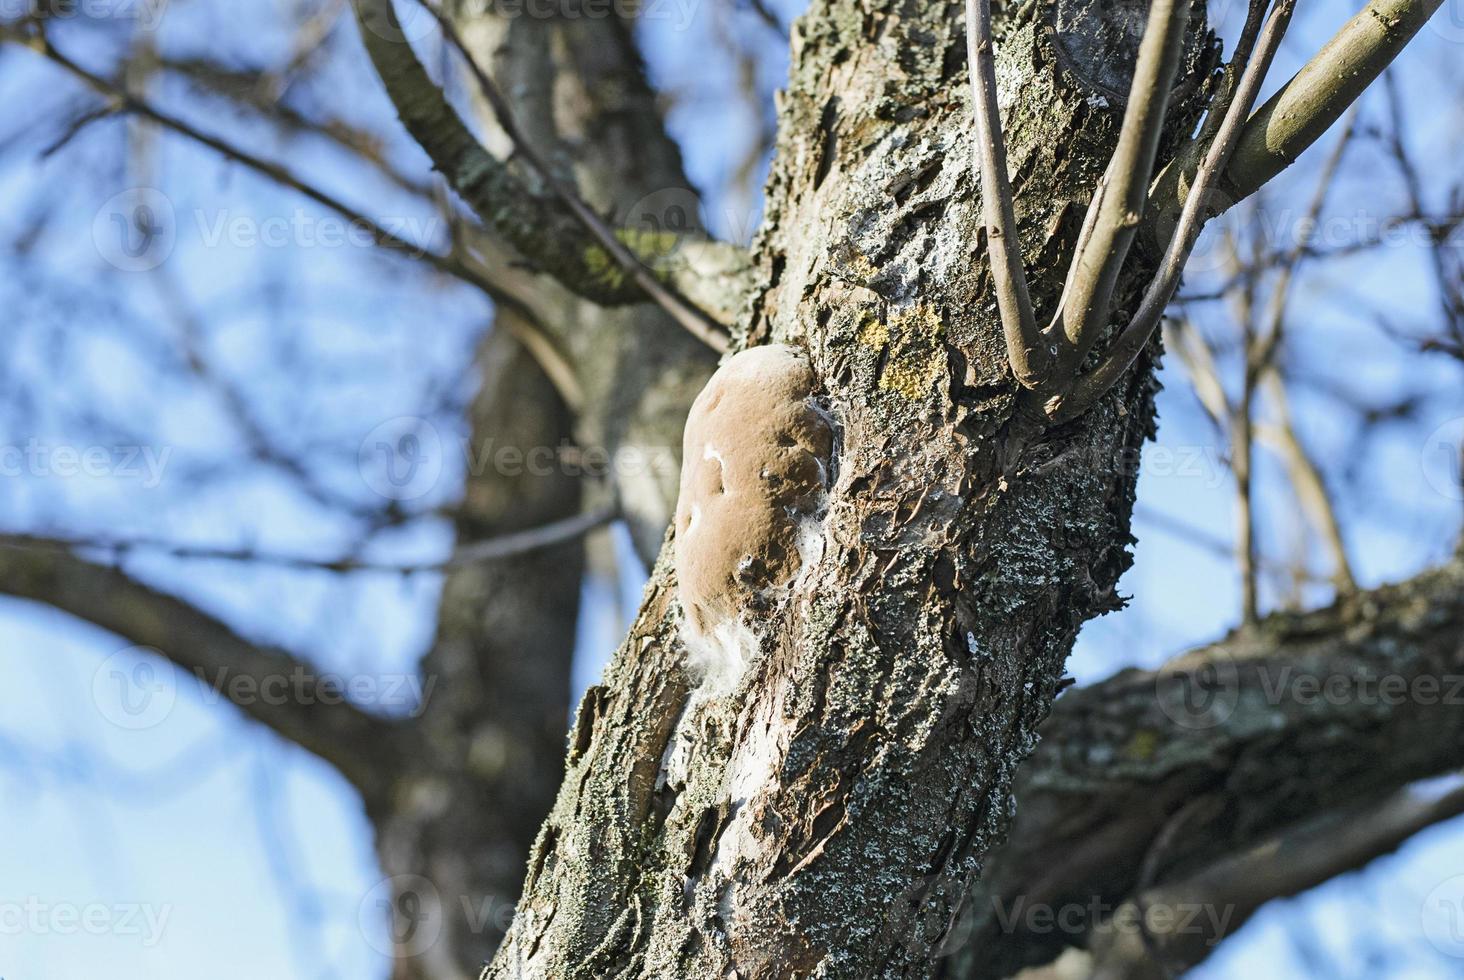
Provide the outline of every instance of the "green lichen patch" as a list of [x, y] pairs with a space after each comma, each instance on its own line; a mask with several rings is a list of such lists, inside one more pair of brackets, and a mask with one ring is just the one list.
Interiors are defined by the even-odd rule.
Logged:
[[867, 331], [873, 339], [883, 333], [885, 342], [889, 347], [889, 356], [879, 379], [879, 387], [913, 401], [922, 400], [946, 374], [947, 357], [943, 342], [945, 330], [941, 319], [932, 307], [921, 304], [893, 315], [881, 328]]

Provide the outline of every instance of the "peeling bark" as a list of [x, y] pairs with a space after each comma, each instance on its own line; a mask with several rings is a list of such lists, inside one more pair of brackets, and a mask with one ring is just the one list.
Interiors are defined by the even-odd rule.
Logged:
[[[519, 916], [486, 977], [928, 976], [947, 929], [1013, 813], [1012, 779], [1058, 689], [1064, 660], [1083, 621], [1118, 604], [1112, 588], [1125, 565], [1137, 449], [1152, 427], [1152, 366], [1146, 363], [1079, 423], [1041, 433], [1018, 414], [992, 293], [979, 252], [980, 209], [970, 164], [963, 30], [957, 8], [833, 0], [816, 5], [794, 30], [794, 62], [758, 257], [765, 282], [739, 332], [744, 341], [790, 343], [807, 348], [839, 435], [821, 549], [764, 619], [763, 645], [732, 697], [689, 699], [672, 569], [662, 558], [631, 636], [580, 709], [564, 787], [536, 846]], [[1061, 64], [1050, 23], [1028, 6], [1008, 21], [997, 60], [1022, 247], [1038, 308], [1051, 311], [1091, 188], [1112, 149], [1121, 110]], [[1181, 70], [1167, 144], [1192, 122], [1213, 61], [1208, 37], [1200, 31]], [[1118, 285], [1121, 302], [1132, 301], [1154, 258], [1138, 255]]]

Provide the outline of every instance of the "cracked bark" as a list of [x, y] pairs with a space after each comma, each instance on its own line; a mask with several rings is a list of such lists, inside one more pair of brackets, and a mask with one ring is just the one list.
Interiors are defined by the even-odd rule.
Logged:
[[[770, 617], [762, 652], [733, 698], [689, 700], [670, 563], [657, 565], [641, 615], [604, 679], [581, 706], [561, 794], [536, 846], [518, 917], [486, 977], [929, 976], [948, 925], [1012, 815], [1012, 778], [1058, 688], [1063, 661], [1082, 622], [1117, 603], [1112, 587], [1125, 565], [1136, 450], [1151, 429], [1153, 381], [1146, 362], [1082, 421], [1034, 437], [1017, 453], [1015, 399], [990, 284], [973, 250], [981, 220], [970, 161], [962, 24], [956, 8], [820, 2], [794, 29], [794, 75], [781, 109], [781, 132], [758, 259], [764, 280], [740, 334], [808, 348], [841, 438], [822, 551]], [[1085, 81], [1113, 63], [1065, 67], [1045, 17], [1020, 15], [1008, 22], [997, 64], [1014, 179], [1019, 237], [1039, 309], [1052, 309], [1085, 204], [1112, 148], [1121, 112]], [[1166, 143], [1191, 124], [1214, 53], [1198, 31], [1182, 66]], [[1131, 303], [1154, 258], [1139, 255], [1119, 282], [1119, 299]], [[1073, 31], [1092, 29], [1078, 12]]]
[[[1201, 800], [1155, 864], [1144, 890], [1196, 895], [1209, 867], [1310, 819], [1374, 804], [1416, 780], [1450, 773], [1464, 765], [1464, 565], [1457, 561], [1404, 582], [1358, 594], [1324, 610], [1273, 614], [1254, 629], [1184, 654], [1156, 672], [1129, 669], [1105, 682], [1062, 695], [1041, 731], [1042, 741], [1017, 778], [1018, 814], [1007, 843], [994, 857], [948, 942], [942, 976], [995, 979], [1052, 959], [1067, 945], [1085, 946], [1100, 923], [1085, 915], [1072, 930], [1034, 928], [1025, 913], [1035, 907], [1114, 910], [1132, 896], [1154, 841], [1193, 801]], [[1207, 946], [1183, 956], [1192, 965]], [[1228, 928], [1238, 928], [1244, 916], [1232, 915]]]

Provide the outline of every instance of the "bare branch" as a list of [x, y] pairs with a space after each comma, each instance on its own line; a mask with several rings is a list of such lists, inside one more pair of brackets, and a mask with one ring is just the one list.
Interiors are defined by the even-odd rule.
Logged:
[[1117, 147], [1091, 202], [1086, 222], [1091, 230], [1072, 260], [1060, 309], [1046, 331], [1050, 338], [1065, 338], [1068, 347], [1060, 361], [1074, 370], [1107, 324], [1113, 290], [1142, 216], [1169, 98], [1181, 56], [1189, 18], [1190, 0], [1154, 0], [1141, 44]]
[[1176, 353], [1188, 373], [1196, 395], [1206, 412], [1217, 426], [1226, 428], [1232, 410], [1223, 387], [1211, 347], [1192, 322], [1182, 317], [1168, 322], [1164, 330], [1165, 349]]
[[[1255, 315], [1250, 291], [1254, 278], [1232, 273], [1238, 320], [1244, 325], [1243, 392], [1238, 406], [1228, 404], [1208, 345], [1193, 327], [1174, 327], [1172, 345], [1188, 369], [1199, 396], [1214, 419], [1228, 430], [1231, 439], [1240, 510], [1237, 550], [1243, 580], [1246, 621], [1255, 620], [1255, 576], [1260, 566], [1253, 540], [1253, 515], [1249, 504], [1252, 436], [1269, 444], [1283, 458], [1295, 494], [1327, 547], [1333, 562], [1333, 582], [1341, 592], [1356, 590], [1340, 526], [1320, 472], [1296, 433], [1275, 356], [1283, 337], [1285, 312], [1295, 272], [1305, 254], [1307, 236], [1301, 235], [1282, 261], [1258, 331], [1251, 326]], [[1316, 223], [1352, 134], [1356, 116], [1355, 106], [1338, 140], [1321, 169], [1314, 192], [1298, 226], [1305, 231]], [[1277, 418], [1273, 424], [1253, 420], [1254, 399], [1259, 386], [1265, 386]]]
[[1209, 909], [1221, 914], [1197, 917], [1185, 929], [1146, 929], [1142, 942], [1132, 929], [1101, 929], [1090, 947], [1095, 959], [1094, 976], [1119, 980], [1159, 980], [1195, 966], [1207, 958], [1222, 939], [1238, 930], [1266, 901], [1296, 895], [1391, 853], [1420, 831], [1464, 814], [1464, 788], [1433, 799], [1406, 788], [1380, 802], [1368, 802], [1304, 821], [1242, 853], [1222, 859], [1184, 879], [1145, 890], [1136, 900], [1119, 907], [1112, 919], [1125, 923], [1140, 909]]
[[1199, 132], [1181, 147], [1180, 155], [1192, 147], [1199, 153], [1213, 142], [1234, 99], [1245, 68], [1251, 61], [1257, 40], [1273, 0], [1248, 0], [1247, 16], [1230, 57], [1227, 61], [1215, 95], [1207, 109], [1204, 121]]
[[[606, 305], [647, 300], [669, 302], [679, 322], [715, 349], [726, 349], [725, 330], [682, 296], [684, 282], [700, 278], [684, 253], [686, 242], [664, 254], [664, 267], [654, 273], [568, 187], [563, 187], [528, 146], [515, 139], [518, 150], [560, 199], [558, 208], [531, 193], [507, 168], [481, 145], [429, 75], [404, 35], [390, 0], [360, 0], [355, 5], [360, 35], [377, 73], [408, 131], [474, 212], [540, 269], [583, 297]], [[481, 86], [487, 76], [468, 58]], [[431, 5], [423, 4], [442, 23], [447, 23]], [[653, 249], [666, 244], [660, 241], [639, 243]], [[512, 137], [518, 128], [505, 127]], [[647, 292], [646, 281], [656, 283]]]
[[509, 533], [463, 545], [446, 558], [419, 562], [378, 562], [350, 556], [326, 559], [264, 551], [246, 547], [232, 548], [191, 545], [157, 538], [46, 534], [0, 533], [0, 546], [34, 550], [67, 551], [79, 549], [108, 553], [115, 559], [137, 551], [154, 552], [171, 558], [252, 563], [290, 569], [342, 573], [366, 572], [405, 575], [443, 571], [535, 552], [571, 541], [607, 524], [618, 516], [617, 508], [603, 507], [537, 527]]
[[203, 131], [131, 93], [125, 86], [88, 70], [55, 47], [39, 28], [29, 32], [10, 25], [0, 25], [0, 42], [10, 42], [38, 52], [113, 102], [121, 109], [133, 113], [212, 150], [316, 202], [369, 233], [377, 246], [425, 262], [439, 271], [473, 285], [498, 304], [517, 311], [516, 337], [531, 351], [571, 405], [579, 402], [574, 372], [541, 328], [522, 326], [538, 324], [532, 309], [521, 299], [455, 257], [437, 253], [422, 245], [400, 238], [363, 213], [297, 176], [288, 168]]
[[417, 0], [435, 19], [446, 40], [466, 64], [481, 93], [489, 105], [499, 126], [512, 142], [516, 154], [531, 166], [544, 182], [591, 235], [649, 297], [687, 331], [721, 354], [728, 350], [727, 328], [696, 308], [673, 288], [663, 283], [649, 267], [623, 243], [601, 217], [558, 177], [533, 147], [515, 121], [507, 101], [465, 45], [451, 20], [431, 0]]
[[173, 57], [161, 54], [157, 59], [158, 67], [181, 78], [202, 93], [223, 98], [270, 120], [292, 135], [311, 135], [332, 143], [370, 165], [396, 186], [417, 197], [430, 200], [435, 184], [418, 175], [405, 172], [390, 159], [385, 142], [373, 133], [337, 116], [316, 115], [286, 103], [276, 90], [280, 85], [265, 84], [272, 75], [257, 67], [231, 68], [204, 57]]
[[[1149, 507], [1137, 505], [1135, 511], [1136, 517], [1152, 528], [1190, 546], [1207, 551], [1216, 556], [1227, 559], [1233, 556], [1233, 547], [1229, 540], [1183, 518]], [[1257, 558], [1261, 568], [1280, 574], [1291, 570], [1273, 562], [1262, 555]], [[1308, 583], [1320, 585], [1328, 584], [1325, 579], [1313, 576], [1303, 570], [1302, 580]]]
[[[25, 549], [0, 546], [0, 593], [44, 603], [115, 634], [130, 643], [151, 648], [234, 703], [248, 716], [332, 764], [368, 798], [378, 798], [393, 767], [382, 764], [397, 742], [400, 726], [388, 719], [375, 716], [342, 699], [340, 692], [321, 684], [322, 673], [301, 656], [247, 640], [227, 624], [186, 601], [142, 583], [118, 569], [92, 562], [65, 551]], [[300, 697], [285, 698], [244, 696], [239, 692], [267, 690], [282, 678], [301, 678], [308, 688]], [[241, 677], [250, 679], [248, 686], [237, 683]]]
[[28, 34], [5, 25], [0, 25], [0, 39], [27, 47], [43, 55], [98, 92], [114, 101], [118, 109], [131, 112], [169, 129], [304, 195], [370, 232], [378, 245], [425, 261], [442, 271], [472, 281], [498, 300], [499, 288], [490, 283], [482, 282], [453, 260], [396, 236], [365, 215], [298, 177], [287, 168], [204, 132], [133, 94], [120, 84], [88, 70], [55, 47], [43, 32]]
[[1071, 393], [1057, 402], [1049, 413], [1056, 422], [1079, 416], [1115, 383], [1144, 349], [1179, 284], [1181, 273], [1205, 222], [1214, 212], [1210, 192], [1234, 152], [1245, 122], [1291, 18], [1296, 0], [1277, 0], [1257, 42], [1257, 50], [1240, 79], [1234, 99], [1226, 111], [1182, 209], [1178, 223], [1167, 246], [1157, 276], [1149, 286], [1134, 317], [1105, 354], [1103, 361], [1075, 385]]
[[1284, 334], [1286, 312], [1296, 272], [1306, 254], [1306, 247], [1310, 232], [1318, 220], [1336, 174], [1354, 131], [1358, 107], [1354, 106], [1350, 111], [1339, 138], [1321, 168], [1313, 194], [1299, 225], [1297, 239], [1282, 261], [1268, 300], [1265, 315], [1259, 331], [1258, 344], [1247, 356], [1246, 370], [1252, 378], [1262, 373], [1273, 364]]
[[1342, 592], [1354, 592], [1358, 588], [1350, 563], [1341, 525], [1319, 468], [1301, 440], [1291, 415], [1285, 385], [1277, 368], [1273, 364], [1263, 377], [1262, 382], [1276, 419], [1274, 424], [1262, 424], [1257, 427], [1257, 436], [1275, 448], [1286, 463], [1289, 479], [1298, 500], [1311, 519], [1332, 560], [1335, 587]]
[[[1451, 340], [1442, 342], [1434, 340], [1434, 346], [1464, 348], [1464, 294], [1461, 290], [1459, 271], [1448, 262], [1450, 228], [1430, 227], [1429, 251], [1441, 312]], [[1408, 217], [1427, 221], [1428, 210], [1419, 169], [1409, 152], [1404, 134], [1405, 124], [1405, 111], [1394, 73], [1390, 71], [1383, 74], [1383, 88], [1389, 110], [1391, 124], [1387, 142], [1390, 153], [1402, 177], [1411, 213]]]
[[[1276, 366], [1272, 365], [1263, 375], [1262, 383], [1277, 421], [1258, 423], [1255, 433], [1257, 439], [1279, 454], [1285, 463], [1295, 494], [1323, 540], [1333, 561], [1333, 584], [1342, 592], [1352, 592], [1357, 588], [1345, 547], [1345, 538], [1320, 470], [1300, 439], [1290, 414], [1284, 383]], [[1219, 372], [1209, 345], [1194, 326], [1186, 320], [1177, 320], [1165, 328], [1165, 347], [1179, 356], [1207, 414], [1224, 431], [1228, 432], [1233, 411], [1220, 380]], [[1185, 529], [1185, 537], [1192, 540], [1195, 529]], [[1259, 567], [1266, 567], [1265, 559], [1257, 557]], [[1221, 544], [1221, 552], [1229, 553], [1228, 545]]]
[[[1230, 431], [1231, 463], [1236, 488], [1235, 511], [1236, 537], [1235, 554], [1241, 585], [1241, 622], [1246, 627], [1253, 627], [1259, 621], [1258, 556], [1257, 552], [1254, 471], [1254, 444], [1255, 376], [1246, 371], [1239, 401], [1232, 411]], [[1247, 359], [1257, 344], [1253, 317], [1246, 317], [1241, 323]]]
[[1050, 377], [1052, 355], [1036, 325], [1018, 242], [1012, 190], [1007, 174], [1006, 150], [997, 98], [991, 26], [990, 0], [966, 0], [967, 49], [976, 134], [973, 144], [973, 164], [980, 178], [987, 247], [1009, 363], [1018, 382], [1029, 388], [1040, 388]]
[[[1291, 164], [1324, 133], [1392, 62], [1442, 4], [1444, 0], [1371, 0], [1284, 86], [1249, 119], [1219, 187], [1227, 207], [1245, 199]], [[1179, 210], [1187, 196], [1186, 190], [1200, 164], [1200, 150], [1194, 148], [1176, 158], [1154, 182], [1152, 221]]]

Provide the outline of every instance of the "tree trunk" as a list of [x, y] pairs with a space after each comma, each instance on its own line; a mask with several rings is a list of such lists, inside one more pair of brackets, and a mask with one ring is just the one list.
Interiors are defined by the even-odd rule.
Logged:
[[[453, 573], [444, 585], [436, 643], [423, 662], [423, 675], [440, 686], [416, 733], [429, 768], [406, 774], [387, 812], [374, 815], [384, 872], [393, 879], [393, 930], [399, 941], [395, 976], [439, 979], [473, 975], [494, 952], [512, 916], [530, 845], [552, 802], [563, 768], [570, 663], [584, 555], [576, 544]], [[597, 498], [618, 498], [639, 551], [650, 561], [675, 505], [680, 432], [686, 408], [715, 365], [713, 353], [648, 306], [602, 308], [529, 271], [495, 239], [474, 242], [511, 281], [570, 357], [581, 399], [571, 412], [524, 351], [498, 326], [484, 347], [482, 389], [473, 408], [472, 458], [487, 470], [470, 475], [463, 539], [532, 527], [571, 515]], [[515, 100], [516, 115], [596, 207], [622, 215], [669, 205], [697, 209], [674, 144], [663, 131], [628, 24], [614, 18], [564, 20], [506, 16], [469, 4], [455, 4], [454, 18], [473, 56]], [[494, 453], [507, 446], [553, 470], [509, 479], [493, 470]]]
[[[410, 763], [394, 771], [390, 791], [366, 800], [390, 901], [390, 930], [396, 953], [392, 977], [397, 979], [471, 977], [497, 946], [511, 918], [530, 841], [551, 803], [560, 777], [584, 555], [583, 541], [575, 541], [523, 555], [455, 568], [444, 579], [435, 640], [421, 664], [425, 698], [418, 723], [405, 730]], [[470, 458], [480, 461], [469, 477], [457, 524], [459, 545], [563, 519], [581, 510], [582, 482], [558, 468], [481, 465], [504, 446], [526, 455], [534, 446], [558, 446], [571, 438], [571, 417], [546, 378], [501, 324], [487, 336], [479, 355], [481, 386], [470, 409]]]
[[[618, 215], [638, 230], [667, 223], [684, 214], [695, 223], [699, 212], [698, 199], [683, 172], [678, 148], [665, 132], [629, 25], [616, 17], [550, 18], [468, 11], [472, 4], [460, 4], [459, 22], [465, 43], [503, 91], [513, 94], [515, 117], [535, 146], [562, 168], [561, 178], [571, 180], [583, 197], [602, 213]], [[517, 287], [573, 365], [582, 400], [575, 413], [575, 436], [587, 454], [577, 469], [614, 490], [639, 554], [649, 566], [676, 504], [681, 429], [688, 405], [716, 366], [715, 354], [651, 305], [605, 307], [586, 300], [529, 267], [489, 235], [480, 245], [503, 280]], [[491, 127], [491, 112], [480, 113]]]
[[[1012, 815], [1012, 780], [1059, 688], [1064, 660], [1083, 621], [1119, 605], [1113, 586], [1126, 564], [1138, 448], [1153, 428], [1152, 367], [1146, 362], [1078, 423], [1043, 431], [1019, 415], [982, 255], [979, 205], [971, 169], [962, 21], [956, 6], [818, 2], [794, 30], [794, 64], [757, 256], [763, 281], [739, 338], [806, 347], [839, 438], [819, 545], [788, 592], [760, 620], [760, 648], [732, 697], [695, 692], [685, 672], [673, 564], [664, 550], [638, 620], [605, 677], [580, 706], [561, 794], [535, 848], [519, 914], [487, 977], [929, 976], [946, 932]], [[1038, 309], [1051, 309], [1089, 197], [1114, 143], [1135, 37], [1090, 4], [1059, 3], [1052, 22], [1027, 5], [1007, 19], [998, 58], [1022, 243]], [[1178, 83], [1171, 135], [1192, 124], [1212, 60], [1211, 39], [1197, 26]], [[1120, 288], [1120, 309], [1154, 268], [1152, 255], [1136, 254]]]

